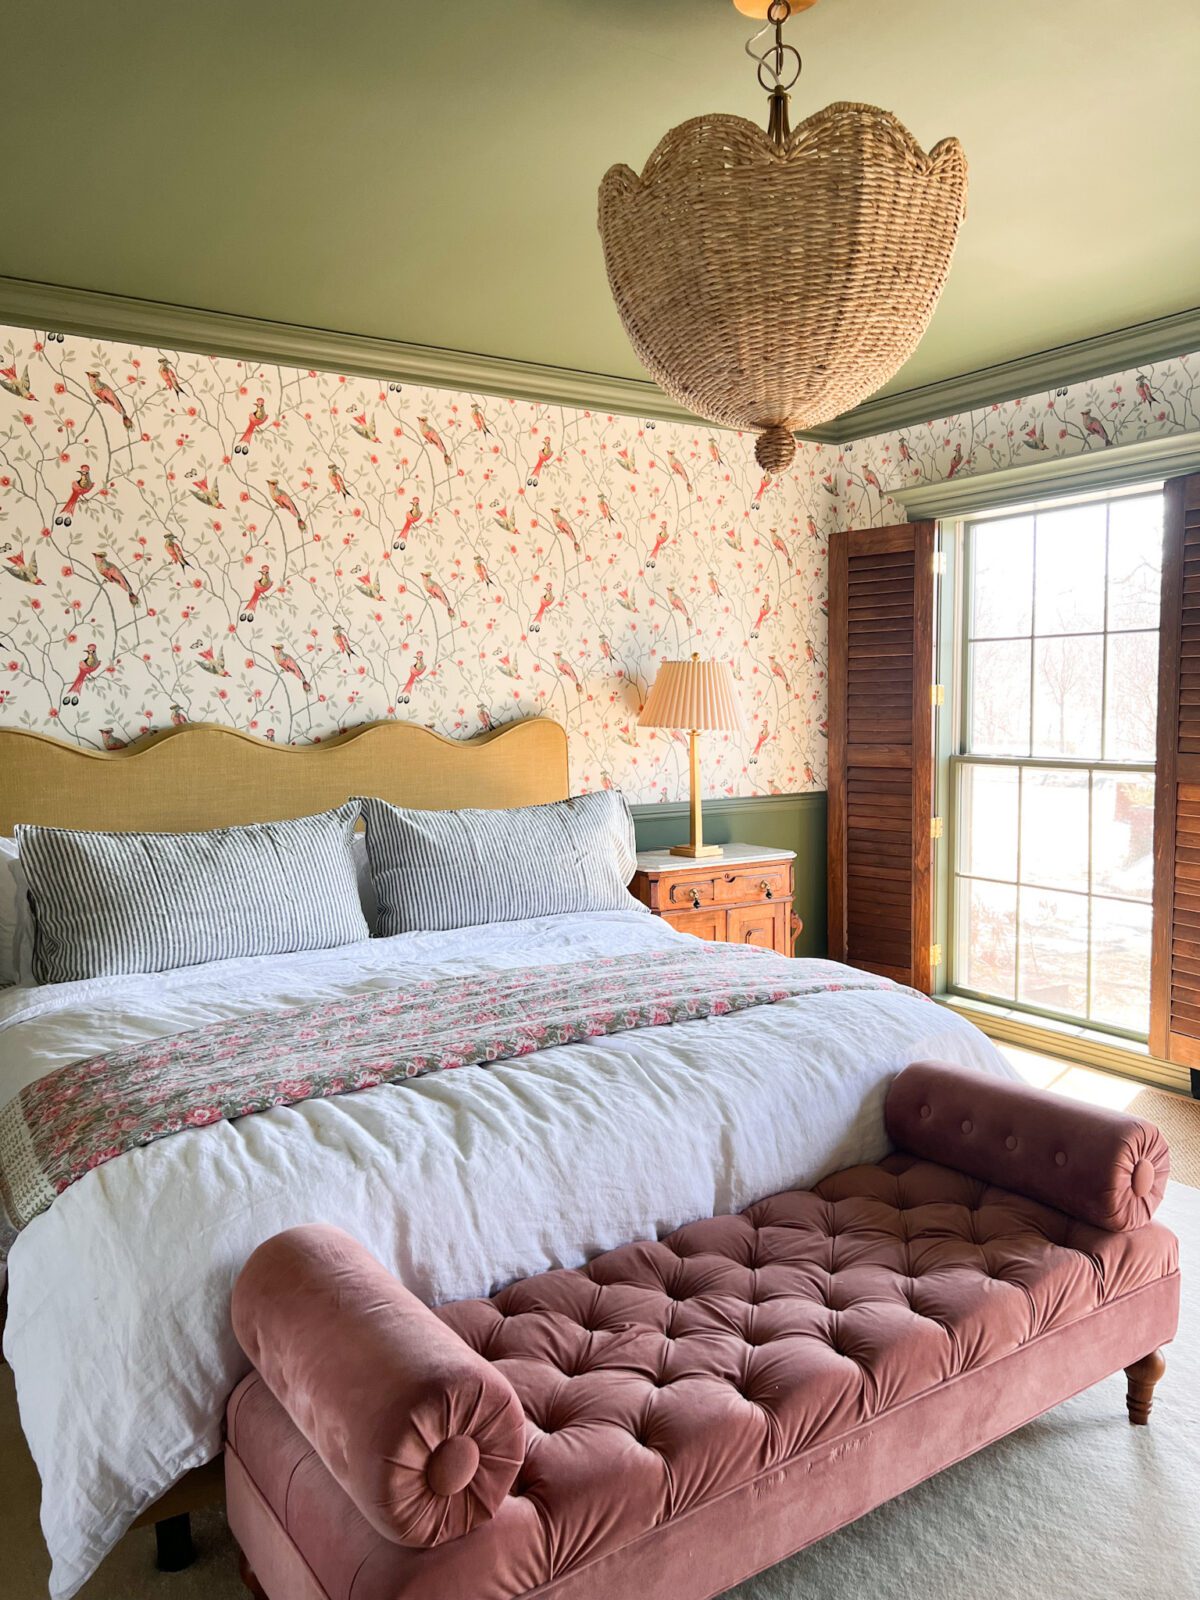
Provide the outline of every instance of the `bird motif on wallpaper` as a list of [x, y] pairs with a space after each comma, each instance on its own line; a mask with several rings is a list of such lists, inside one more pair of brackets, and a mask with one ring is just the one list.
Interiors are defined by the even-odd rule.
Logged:
[[752, 498], [752, 509], [759, 509], [762, 501], [773, 480], [773, 474], [765, 474]]
[[597, 503], [598, 511], [603, 519], [611, 524], [614, 520], [613, 513], [609, 502], [603, 492], [598, 494]]
[[258, 397], [252, 410], [246, 427], [234, 447], [234, 454], [247, 455], [255, 433], [267, 423], [268, 416], [265, 406], [264, 398]]
[[714, 571], [709, 570], [707, 576], [709, 589], [712, 595], [718, 599], [723, 598], [723, 591], [719, 581]]
[[298, 662], [287, 652], [281, 643], [273, 643], [272, 648], [274, 658], [281, 672], [295, 677], [300, 683], [303, 690], [306, 694], [310, 693], [312, 688], [311, 682], [306, 678]]
[[772, 675], [780, 680], [783, 684], [786, 693], [791, 693], [790, 682], [786, 670], [772, 653], [768, 657], [769, 667]]
[[716, 440], [710, 437], [708, 444], [709, 453], [713, 463], [719, 466], [725, 465], [724, 463], [720, 448]]
[[1090, 409], [1082, 408], [1080, 415], [1088, 437], [1099, 438], [1105, 447], [1110, 446], [1113, 442], [1103, 422], [1092, 413]]
[[339, 652], [348, 656], [356, 655], [347, 631], [339, 624], [335, 624], [333, 628], [333, 637]]
[[445, 465], [449, 468], [452, 459], [439, 432], [430, 422], [427, 416], [422, 415], [417, 418], [418, 428], [422, 438], [432, 448], [441, 454]]
[[74, 482], [71, 492], [59, 513], [55, 516], [55, 526], [71, 527], [75, 509], [81, 500], [93, 490], [94, 486], [90, 467], [86, 462], [81, 468]]
[[759, 755], [769, 740], [770, 736], [769, 723], [764, 720], [749, 758], [749, 764], [757, 764]]
[[667, 521], [659, 522], [659, 530], [654, 543], [645, 560], [645, 566], [652, 569], [656, 564], [657, 556], [668, 543], [670, 538]]
[[452, 619], [455, 615], [454, 608], [441, 584], [434, 580], [429, 571], [422, 571], [421, 576], [426, 594], [432, 599], [443, 605], [447, 612], [448, 617]]
[[569, 540], [577, 554], [581, 551], [581, 544], [571, 524], [558, 506], [551, 508], [553, 524], [556, 531], [563, 537]]
[[215, 509], [223, 509], [216, 480], [210, 486], [206, 477], [196, 479], [190, 486], [190, 492], [199, 502]]
[[24, 401], [34, 402], [37, 398], [30, 388], [29, 370], [26, 364], [19, 376], [15, 365], [0, 369], [0, 386], [11, 395]]
[[637, 475], [636, 458], [630, 448], [622, 448], [617, 451], [614, 458], [618, 466], [630, 475]]
[[183, 396], [186, 391], [169, 359], [165, 355], [159, 357], [158, 369], [163, 382], [169, 391], [178, 396]]
[[105, 551], [95, 551], [94, 558], [96, 569], [104, 582], [115, 585], [125, 593], [134, 608], [139, 604], [139, 598], [130, 581], [117, 565], [110, 559]]
[[170, 720], [172, 725], [176, 727], [186, 726], [190, 720], [184, 708], [179, 703], [173, 703], [170, 708]]
[[499, 511], [494, 513], [494, 519], [504, 532], [510, 535], [515, 535], [517, 531], [516, 517], [510, 513], [506, 507], [501, 507]]
[[192, 562], [187, 558], [180, 540], [175, 534], [168, 532], [164, 536], [164, 546], [172, 564], [178, 565], [184, 568], [192, 567]]
[[556, 668], [560, 674], [575, 686], [578, 694], [582, 695], [582, 684], [573, 665], [563, 657], [559, 651], [555, 651], [552, 656]]
[[100, 730], [100, 735], [104, 751], [115, 752], [128, 748], [128, 741], [117, 737], [111, 727], [105, 727]]
[[271, 590], [271, 576], [269, 566], [264, 564], [261, 568], [260, 573], [253, 586], [252, 592], [249, 599], [242, 608], [239, 614], [239, 620], [243, 622], [253, 621], [260, 600]]
[[81, 692], [85, 683], [100, 668], [100, 660], [95, 644], [89, 644], [79, 665], [79, 669], [72, 683], [62, 697], [62, 704], [66, 706], [78, 706]]
[[682, 615], [686, 623], [690, 626], [691, 622], [690, 614], [686, 604], [682, 598], [672, 587], [668, 586], [666, 592], [670, 607]]
[[7, 557], [7, 569], [11, 575], [19, 581], [36, 586], [43, 586], [43, 580], [39, 577], [36, 550], [30, 552], [28, 559], [22, 551]]
[[666, 454], [667, 461], [671, 472], [682, 479], [686, 488], [690, 493], [691, 485], [691, 480], [685, 467], [673, 450], [667, 449]]
[[407, 536], [420, 520], [420, 501], [418, 497], [414, 497], [411, 502], [409, 511], [399, 532], [393, 540], [393, 549], [402, 551], [406, 548]]
[[88, 369], [86, 376], [92, 393], [100, 403], [108, 406], [117, 412], [126, 430], [132, 430], [134, 424], [123, 402], [111, 386], [102, 379], [98, 371]]
[[349, 498], [349, 491], [342, 471], [335, 464], [330, 463], [328, 469], [329, 482], [334, 492], [345, 498]]
[[535, 633], [540, 631], [543, 618], [554, 603], [554, 592], [551, 584], [547, 583], [537, 609], [532, 618], [529, 625], [529, 631]]
[[1140, 402], [1145, 405], [1163, 404], [1161, 397], [1155, 394], [1148, 377], [1143, 373], [1138, 373], [1135, 382], [1137, 396]]
[[491, 434], [491, 430], [487, 423], [485, 415], [480, 405], [476, 402], [471, 404], [471, 417], [477, 430], [485, 434]]
[[379, 437], [376, 430], [373, 413], [369, 418], [364, 411], [352, 416], [351, 421], [352, 430], [361, 437], [371, 443], [379, 443]]
[[638, 607], [632, 596], [628, 587], [621, 587], [616, 590], [616, 603], [628, 612], [637, 613]]
[[544, 436], [536, 460], [527, 477], [526, 481], [527, 487], [533, 487], [539, 484], [541, 473], [552, 458], [552, 450], [550, 436]]
[[951, 479], [957, 474], [964, 464], [964, 453], [961, 441], [956, 443], [954, 451], [947, 468], [946, 475], [947, 479]]
[[216, 677], [227, 678], [231, 675], [226, 669], [225, 662], [224, 647], [219, 650], [210, 647], [198, 652], [198, 664], [201, 669]]
[[383, 596], [380, 582], [372, 578], [369, 571], [356, 575], [356, 580], [362, 593], [371, 599], [378, 600]]
[[1046, 442], [1044, 424], [1039, 424], [1035, 426], [1031, 426], [1024, 431], [1024, 443], [1026, 447], [1035, 451], [1045, 451], [1049, 448]]
[[412, 661], [408, 676], [399, 696], [399, 703], [404, 704], [410, 703], [412, 692], [418, 680], [426, 671], [426, 665], [423, 651], [418, 649]]
[[513, 662], [509, 654], [496, 652], [497, 669], [501, 674], [510, 679], [519, 681], [522, 675]]
[[300, 532], [306, 531], [307, 524], [289, 493], [280, 487], [277, 479], [270, 477], [267, 481], [267, 486], [270, 497], [275, 506], [293, 517], [296, 521]]
[[724, 539], [729, 548], [740, 554], [745, 553], [745, 548], [742, 542], [740, 532], [736, 529], [730, 528], [725, 530]]
[[490, 573], [483, 552], [477, 551], [474, 557], [474, 570], [477, 580], [487, 588], [495, 588], [495, 582]]
[[771, 614], [772, 607], [769, 597], [763, 600], [756, 619], [750, 630], [749, 638], [754, 639], [759, 637], [762, 626], [767, 617]]
[[481, 732], [489, 732], [496, 726], [493, 718], [486, 706], [481, 703], [477, 707], [477, 719]]
[[615, 663], [615, 657], [612, 645], [610, 640], [606, 634], [601, 633], [598, 640], [598, 647], [602, 658], [609, 663]]

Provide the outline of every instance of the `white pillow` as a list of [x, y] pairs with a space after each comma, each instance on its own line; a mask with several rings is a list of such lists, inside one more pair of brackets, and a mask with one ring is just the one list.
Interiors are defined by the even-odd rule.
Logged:
[[0, 837], [0, 987], [16, 984], [33, 984], [33, 923], [28, 901], [26, 877], [18, 861], [18, 847], [15, 838]]
[[363, 913], [372, 935], [376, 935], [378, 918], [378, 900], [368, 856], [365, 832], [356, 832], [351, 842], [351, 852], [355, 868], [359, 897]]

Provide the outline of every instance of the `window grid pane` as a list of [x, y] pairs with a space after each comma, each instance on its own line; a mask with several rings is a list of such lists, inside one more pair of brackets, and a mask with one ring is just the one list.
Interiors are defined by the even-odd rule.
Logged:
[[968, 525], [962, 748], [952, 792], [955, 819], [950, 987], [1010, 1005], [1144, 1039], [1147, 1027], [1154, 772], [1152, 731], [1157, 687], [1157, 594], [1161, 556], [1161, 494], [1123, 497]]

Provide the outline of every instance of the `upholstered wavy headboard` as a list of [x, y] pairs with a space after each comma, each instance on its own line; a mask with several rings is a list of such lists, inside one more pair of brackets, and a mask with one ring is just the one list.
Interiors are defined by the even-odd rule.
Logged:
[[17, 823], [123, 831], [193, 831], [308, 814], [331, 808], [354, 794], [376, 795], [397, 804], [432, 810], [471, 806], [501, 808], [555, 801], [569, 794], [566, 735], [559, 723], [533, 717], [466, 740], [449, 739], [410, 722], [372, 723], [312, 745], [279, 745], [215, 724], [189, 724], [150, 735], [117, 752], [88, 750], [33, 732], [0, 728], [0, 835], [9, 835]]

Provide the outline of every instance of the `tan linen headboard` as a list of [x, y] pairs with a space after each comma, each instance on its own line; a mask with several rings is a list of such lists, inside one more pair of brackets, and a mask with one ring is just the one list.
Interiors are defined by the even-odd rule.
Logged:
[[504, 808], [560, 800], [569, 794], [566, 736], [563, 727], [547, 718], [530, 718], [466, 740], [449, 739], [413, 723], [386, 721], [366, 725], [312, 745], [279, 745], [215, 724], [189, 724], [150, 735], [115, 753], [84, 749], [35, 732], [0, 728], [0, 835], [10, 835], [17, 823], [115, 831], [194, 831], [316, 813], [361, 793], [421, 809]]

